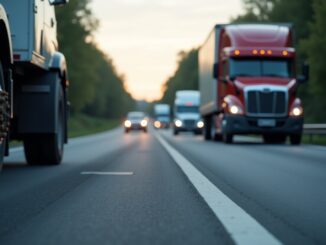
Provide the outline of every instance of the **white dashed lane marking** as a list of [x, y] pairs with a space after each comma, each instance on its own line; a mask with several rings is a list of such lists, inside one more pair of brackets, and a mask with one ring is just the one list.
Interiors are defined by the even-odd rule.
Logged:
[[106, 175], [111, 176], [109, 175], [114, 176], [130, 176], [134, 174], [133, 172], [99, 172], [89, 171], [87, 172], [81, 172], [81, 175], [104, 175], [104, 176]]

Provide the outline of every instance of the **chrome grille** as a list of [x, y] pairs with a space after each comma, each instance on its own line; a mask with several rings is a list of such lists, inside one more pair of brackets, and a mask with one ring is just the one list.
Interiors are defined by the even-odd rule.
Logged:
[[191, 128], [195, 127], [195, 123], [196, 121], [195, 120], [191, 120], [187, 119], [188, 120], [184, 120], [184, 126], [187, 128]]
[[287, 92], [283, 90], [278, 90], [266, 89], [262, 88], [260, 89], [255, 89], [247, 90], [246, 95], [246, 108], [248, 116], [256, 116], [277, 117], [281, 117], [286, 116], [287, 112]]

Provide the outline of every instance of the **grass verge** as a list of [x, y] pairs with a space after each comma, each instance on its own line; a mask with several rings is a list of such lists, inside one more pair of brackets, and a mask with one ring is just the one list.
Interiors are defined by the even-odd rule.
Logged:
[[[78, 114], [73, 116], [72, 115], [69, 119], [68, 124], [69, 133], [68, 131], [69, 138], [71, 138], [93, 134], [98, 133], [112, 129], [120, 125], [120, 121], [116, 119], [110, 119], [96, 118], [88, 116], [84, 114]], [[10, 147], [13, 147], [22, 146], [22, 142], [20, 141], [11, 141], [10, 143]]]
[[304, 135], [302, 139], [302, 143], [306, 144], [323, 145], [325, 146], [326, 144], [326, 136], [324, 135], [314, 135], [312, 136], [308, 135]]
[[120, 124], [120, 121], [116, 119], [110, 119], [96, 118], [92, 117], [82, 114], [77, 114], [70, 117], [68, 122], [69, 124], [69, 138], [72, 138], [86, 135], [93, 134], [105, 131], [112, 129], [116, 127]]

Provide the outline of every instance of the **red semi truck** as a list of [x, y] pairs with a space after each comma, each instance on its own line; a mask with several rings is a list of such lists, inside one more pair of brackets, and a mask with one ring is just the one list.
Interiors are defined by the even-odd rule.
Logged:
[[266, 143], [284, 143], [289, 135], [291, 144], [300, 145], [303, 125], [303, 110], [300, 99], [296, 97], [298, 85], [308, 80], [309, 66], [303, 64], [303, 75], [296, 76], [296, 55], [293, 43], [293, 27], [289, 24], [231, 24], [227, 25], [216, 25], [206, 41], [199, 50], [199, 85], [201, 94], [200, 113], [204, 119], [205, 127], [204, 135], [206, 140], [212, 139], [217, 140], [221, 139], [226, 143], [233, 143], [233, 135], [244, 134], [255, 134], [262, 135]]

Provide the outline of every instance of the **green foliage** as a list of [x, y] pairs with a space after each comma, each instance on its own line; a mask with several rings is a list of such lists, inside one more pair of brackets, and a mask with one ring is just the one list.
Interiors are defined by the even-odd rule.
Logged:
[[311, 80], [309, 86], [309, 90], [310, 94], [309, 98], [310, 104], [310, 108], [309, 108], [312, 112], [314, 121], [326, 122], [326, 101], [325, 97], [326, 91], [326, 71], [325, 67], [326, 61], [326, 45], [325, 47], [326, 39], [325, 27], [326, 19], [326, 1], [322, 0], [313, 0], [314, 18], [312, 23], [311, 21], [309, 28], [311, 35], [306, 39], [302, 41], [302, 49], [305, 53], [311, 66]]
[[69, 96], [72, 103], [72, 113], [84, 112], [92, 116], [117, 118], [134, 106], [134, 102], [129, 94], [125, 91], [123, 83], [123, 77], [117, 73], [112, 61], [103, 52], [98, 49], [93, 40], [93, 34], [97, 29], [99, 22], [94, 16], [89, 6], [90, 0], [70, 0], [66, 6], [57, 8], [56, 11], [58, 23], [58, 38], [61, 52], [65, 54], [67, 60], [70, 84], [69, 92]]
[[295, 33], [297, 41], [301, 40], [303, 38], [307, 38], [310, 33], [309, 26], [309, 22], [313, 20], [314, 12], [313, 14], [312, 1], [310, 0], [276, 0], [272, 10], [269, 14], [268, 20], [274, 22], [289, 22], [294, 24], [295, 29]]
[[179, 90], [198, 90], [198, 49], [194, 49], [186, 53], [183, 51], [178, 54], [178, 67], [174, 75], [167, 80], [164, 85], [164, 94], [161, 102], [166, 103], [173, 105], [174, 98], [175, 96], [175, 92]]
[[270, 14], [273, 9], [274, 5], [277, 0], [243, 0], [245, 8], [245, 13], [242, 15], [240, 15], [232, 20], [232, 22], [236, 23], [243, 22], [255, 22], [259, 21], [260, 22], [264, 22], [269, 21]]
[[78, 113], [71, 117], [69, 121], [69, 138], [77, 137], [92, 134], [101, 132], [106, 131], [112, 129], [116, 127], [121, 123], [119, 120], [115, 119], [106, 119], [87, 116], [88, 115]]

